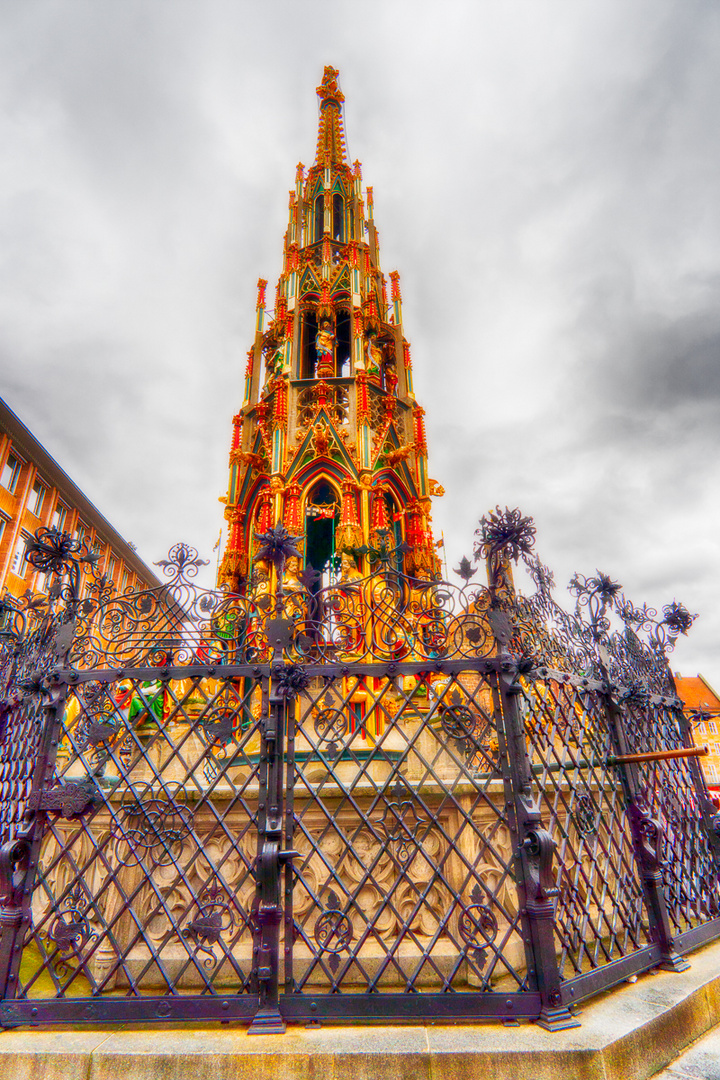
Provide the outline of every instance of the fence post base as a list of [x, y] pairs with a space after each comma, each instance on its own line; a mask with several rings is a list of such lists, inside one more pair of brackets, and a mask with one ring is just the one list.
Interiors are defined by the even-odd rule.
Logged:
[[555, 1008], [544, 1007], [536, 1023], [539, 1026], [548, 1031], [557, 1031], [572, 1028], [581, 1027], [580, 1021], [573, 1015], [567, 1007], [562, 1006]]

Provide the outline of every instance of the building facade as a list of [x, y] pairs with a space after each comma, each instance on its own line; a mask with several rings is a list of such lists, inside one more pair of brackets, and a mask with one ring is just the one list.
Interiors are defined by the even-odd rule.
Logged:
[[159, 580], [63, 470], [8, 406], [0, 398], [0, 595], [23, 596], [26, 592], [43, 593], [47, 586], [45, 575], [35, 570], [25, 559], [26, 541], [41, 527], [54, 527], [88, 543], [91, 549], [100, 555], [97, 570], [112, 582], [117, 593], [160, 584]]
[[289, 220], [284, 242], [282, 271], [275, 292], [274, 311], [267, 310], [265, 280], [258, 281], [256, 335], [248, 357], [243, 405], [234, 420], [226, 514], [230, 529], [218, 579], [234, 590], [243, 591], [257, 551], [257, 535], [280, 522], [300, 540], [305, 568], [312, 567], [326, 583], [332, 574], [367, 573], [388, 552], [398, 568], [415, 577], [434, 577], [439, 568], [431, 527], [431, 497], [443, 491], [428, 475], [424, 412], [414, 396], [410, 346], [404, 334], [398, 273], [385, 277], [380, 266], [378, 234], [373, 218], [373, 188], [363, 189], [360, 162], [346, 162], [341, 92], [335, 69], [327, 66], [319, 89], [319, 125], [315, 163], [306, 171], [300, 163], [289, 202]]
[[707, 744], [709, 752], [707, 756], [699, 759], [704, 771], [708, 788], [720, 794], [720, 698], [702, 675], [683, 676], [676, 672], [674, 677], [678, 695], [683, 702], [686, 712], [691, 719], [696, 743], [700, 745]]

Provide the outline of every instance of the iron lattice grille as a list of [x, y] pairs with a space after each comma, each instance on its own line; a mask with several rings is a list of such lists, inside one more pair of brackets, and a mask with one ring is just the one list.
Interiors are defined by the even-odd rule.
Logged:
[[20, 699], [3, 718], [2, 736], [0, 742], [0, 842], [4, 845], [15, 840], [22, 826], [33, 786], [33, 778], [45, 722], [42, 695]]
[[526, 987], [525, 958], [514, 875], [512, 838], [505, 812], [491, 689], [486, 678], [474, 670], [447, 676], [409, 673], [390, 679], [367, 675], [324, 677], [298, 706], [300, 714], [288, 767], [288, 789], [294, 801], [291, 844], [301, 854], [293, 861], [292, 914], [286, 909], [287, 947], [292, 952], [294, 980], [285, 982], [288, 991], [307, 992], [321, 984], [334, 992], [485, 990], [502, 986], [511, 991]]
[[635, 864], [626, 801], [615, 770], [606, 764], [613, 750], [604, 704], [597, 684], [558, 673], [552, 678], [526, 680], [522, 699], [527, 741], [534, 779], [545, 810], [543, 815], [558, 850], [556, 881], [558, 891], [556, 926], [561, 976], [568, 979], [616, 960], [651, 943], [648, 924], [644, 909], [642, 887]]
[[254, 866], [257, 855], [257, 803], [260, 744], [259, 722], [262, 685], [248, 673], [236, 679], [160, 679], [158, 670], [148, 670], [141, 676], [117, 680], [102, 672], [76, 688], [65, 714], [53, 788], [90, 787], [93, 802], [79, 817], [49, 814], [32, 903], [32, 929], [26, 941], [18, 997], [161, 994], [216, 993], [229, 986], [241, 991], [248, 986], [252, 964], [250, 913], [255, 891]]
[[490, 561], [490, 588], [469, 586], [475, 570], [462, 559], [463, 587], [403, 574], [385, 543], [371, 553], [377, 570], [365, 577], [345, 566], [339, 582], [320, 590], [313, 569], [292, 570], [293, 539], [280, 527], [263, 534], [259, 568], [243, 595], [199, 588], [191, 581], [200, 563], [192, 549], [178, 544], [165, 564], [166, 587], [113, 597], [102, 578], [79, 600], [80, 564], [93, 560], [72, 537], [41, 529], [34, 547], [37, 567], [59, 575], [48, 599], [14, 606], [0, 666], [4, 682], [0, 732], [3, 928], [0, 944], [0, 1021], [253, 1018], [255, 1030], [282, 1030], [283, 1017], [378, 1018], [529, 1016], [552, 1028], [573, 1023], [567, 1004], [657, 962], [680, 968], [676, 949], [694, 946], [720, 933], [717, 866], [720, 831], [696, 758], [691, 736], [672, 687], [664, 652], [693, 620], [681, 605], [668, 605], [661, 620], [629, 603], [606, 576], [574, 580], [575, 613], [564, 612], [551, 597], [549, 571], [531, 561], [538, 592], [528, 600], [516, 596], [502, 559], [528, 549], [527, 522], [516, 512], [494, 517], [483, 541]]
[[[512, 864], [512, 843], [502, 800], [491, 692], [486, 678], [473, 671], [444, 677], [325, 676], [297, 701], [298, 721], [286, 760], [292, 806], [284, 841], [299, 850], [286, 903], [286, 987], [292, 992], [385, 990], [524, 988], [525, 964]], [[92, 792], [91, 805], [78, 818], [49, 814], [32, 901], [32, 928], [25, 944], [17, 998], [240, 992], [251, 988], [253, 900], [255, 896], [263, 681], [255, 677], [169, 679], [153, 669], [117, 681], [101, 671], [75, 688], [66, 711], [52, 788]]]
[[[697, 764], [687, 757], [638, 763], [637, 767], [638, 802], [646, 815], [660, 827], [659, 852], [670, 919], [675, 933], [680, 933], [720, 915], [720, 898], [718, 870], [708, 836], [699, 795], [703, 787]], [[638, 701], [632, 694], [624, 709], [625, 719], [624, 727], [630, 752], [639, 753], [691, 746], [687, 722], [679, 711], [650, 698]]]

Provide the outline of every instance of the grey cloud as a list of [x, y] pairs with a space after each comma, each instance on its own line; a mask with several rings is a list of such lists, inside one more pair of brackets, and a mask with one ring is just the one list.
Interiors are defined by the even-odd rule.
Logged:
[[341, 67], [350, 148], [375, 190], [383, 267], [401, 271], [406, 331], [412, 343], [418, 396], [427, 409], [432, 474], [446, 486], [434, 520], [446, 534], [449, 566], [470, 549], [477, 516], [496, 503], [519, 505], [538, 519], [538, 549], [563, 583], [575, 569], [613, 572], [637, 599], [682, 599], [702, 615], [677, 662], [720, 682], [720, 576], [718, 570], [717, 284], [720, 277], [717, 108], [720, 13], [715, 2], [652, 0], [469, 2], [366, 3], [361, 26], [350, 2], [273, 0], [273, 4], [52, 0], [2, 7], [0, 23], [0, 137], [6, 151], [0, 193], [0, 369], [7, 400], [149, 561], [180, 537], [195, 543], [207, 558], [221, 525], [231, 418], [240, 402], [244, 357], [253, 337], [255, 280], [277, 275], [295, 164], [313, 157], [316, 119], [315, 87], [326, 62]]

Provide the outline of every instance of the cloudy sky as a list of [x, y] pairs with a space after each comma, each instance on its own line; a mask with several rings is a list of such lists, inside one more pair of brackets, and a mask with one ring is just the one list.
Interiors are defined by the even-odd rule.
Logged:
[[162, 557], [171, 543], [184, 538], [209, 558], [222, 522], [231, 418], [239, 406], [246, 351], [252, 343], [256, 278], [276, 279], [296, 162], [311, 163], [316, 145], [317, 87], [325, 63], [340, 67], [351, 159], [361, 158], [366, 183], [374, 185], [383, 269], [401, 271], [406, 333], [412, 342], [417, 396], [427, 409], [431, 472], [447, 489], [435, 510], [435, 528], [445, 534], [450, 568], [470, 549], [477, 518], [496, 503], [517, 505], [537, 520], [539, 553], [563, 584], [575, 570], [610, 572], [637, 602], [683, 601], [702, 617], [677, 650], [673, 666], [720, 684], [720, 304], [720, 147], [720, 6], [716, 0], [368, 0], [172, 0], [3, 0], [0, 9], [0, 394], [148, 563]]

